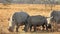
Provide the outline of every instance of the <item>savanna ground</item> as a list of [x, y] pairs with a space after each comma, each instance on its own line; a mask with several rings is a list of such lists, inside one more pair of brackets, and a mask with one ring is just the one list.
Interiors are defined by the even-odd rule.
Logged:
[[[28, 13], [30, 16], [35, 15], [41, 15], [47, 17], [51, 16], [49, 14], [51, 13], [51, 6], [47, 4], [45, 7], [45, 4], [13, 4], [4, 6], [3, 4], [0, 4], [0, 34], [56, 34], [60, 34], [60, 32], [25, 32], [21, 30], [23, 29], [19, 29], [19, 32], [18, 33], [16, 32], [9, 32], [8, 29], [8, 23], [9, 25], [8, 17], [9, 19], [12, 14], [13, 16], [13, 13], [19, 11], [23, 10], [23, 11]], [[56, 5], [52, 7], [53, 10], [60, 10], [60, 5]], [[22, 28], [22, 27], [21, 26], [21, 28]]]

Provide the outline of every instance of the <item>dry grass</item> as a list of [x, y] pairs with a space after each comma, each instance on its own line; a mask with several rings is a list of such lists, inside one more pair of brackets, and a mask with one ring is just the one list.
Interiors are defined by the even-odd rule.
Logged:
[[[42, 15], [46, 17], [49, 16], [50, 12], [51, 12], [51, 9], [49, 5], [46, 6], [46, 8], [44, 4], [11, 4], [11, 5], [5, 6], [3, 4], [0, 4], [0, 30], [2, 32], [2, 34], [6, 34], [7, 33], [8, 34], [9, 33], [9, 34], [12, 34], [12, 33], [10, 33], [8, 32], [7, 28], [8, 28], [8, 18], [10, 18], [10, 17], [14, 12], [20, 11], [22, 10], [28, 13], [29, 15]], [[60, 5], [56, 5], [53, 7], [53, 10], [60, 10]], [[59, 32], [54, 32], [54, 33], [46, 33], [46, 34], [57, 34], [58, 33], [59, 34]], [[29, 34], [40, 34], [40, 33], [29, 33]], [[28, 33], [23, 33], [23, 34], [28, 34]], [[41, 34], [44, 34], [44, 33], [41, 33]], [[14, 32], [13, 34], [15, 34]], [[20, 34], [20, 32], [19, 33]], [[21, 29], [20, 30], [21, 30]], [[21, 33], [22, 33], [22, 32]]]

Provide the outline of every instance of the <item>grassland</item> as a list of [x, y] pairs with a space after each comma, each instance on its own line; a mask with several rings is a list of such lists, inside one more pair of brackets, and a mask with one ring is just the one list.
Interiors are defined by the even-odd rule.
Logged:
[[[50, 13], [51, 13], [51, 6], [50, 5], [46, 5], [46, 6], [44, 4], [11, 4], [11, 5], [6, 5], [6, 6], [2, 4], [0, 4], [0, 30], [1, 32], [0, 32], [1, 34], [12, 34], [12, 33], [8, 32], [7, 28], [8, 28], [8, 24], [10, 23], [8, 22], [8, 18], [10, 18], [11, 15], [13, 15], [14, 12], [17, 12], [23, 10], [24, 12], [27, 12], [29, 15], [32, 16], [32, 15], [41, 15], [47, 17], [50, 16]], [[52, 7], [52, 10], [60, 10], [60, 5], [56, 5]], [[53, 33], [51, 32], [51, 33], [46, 33], [46, 34], [59, 34], [59, 32], [54, 32]], [[29, 33], [29, 34], [45, 34], [45, 33], [40, 33], [38, 32], [38, 33]], [[23, 33], [23, 34], [28, 34], [28, 33]], [[21, 30], [21, 33], [22, 33], [22, 30], [20, 29], [19, 30]], [[18, 34], [20, 34], [20, 32]], [[13, 34], [15, 34], [14, 32]], [[17, 34], [17, 33], [16, 33]]]

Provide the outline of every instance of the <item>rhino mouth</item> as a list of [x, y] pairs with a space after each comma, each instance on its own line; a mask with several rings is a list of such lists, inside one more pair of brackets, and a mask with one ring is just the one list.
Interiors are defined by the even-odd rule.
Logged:
[[13, 30], [10, 26], [8, 29], [9, 32], [13, 32]]

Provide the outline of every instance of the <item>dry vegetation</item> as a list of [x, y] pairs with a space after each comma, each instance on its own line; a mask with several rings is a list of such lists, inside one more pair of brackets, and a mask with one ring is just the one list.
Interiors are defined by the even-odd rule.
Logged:
[[[7, 34], [5, 33], [10, 34], [8, 33], [12, 34], [13, 33], [9, 33], [11, 32], [8, 32], [7, 27], [8, 29], [8, 25], [9, 21], [8, 23], [8, 18], [10, 18], [10, 17], [14, 12], [21, 11], [22, 10], [26, 12], [30, 15], [42, 15], [46, 17], [48, 17], [51, 11], [51, 9], [49, 5], [46, 6], [46, 8], [44, 4], [39, 4], [41, 5], [37, 4], [13, 4], [5, 6], [2, 4], [0, 4], [0, 29], [1, 33], [0, 31], [1, 34]], [[55, 5], [53, 8], [53, 10], [60, 10], [60, 5]], [[52, 32], [54, 33], [51, 32], [50, 34], [59, 34], [59, 32]], [[34, 34], [40, 34], [38, 32], [36, 33], [32, 33]], [[21, 32], [22, 34], [28, 34], [28, 33], [22, 33], [22, 31]], [[17, 34], [17, 33], [14, 33], [13, 34], [16, 34]], [[30, 32], [29, 34], [32, 34]], [[45, 33], [47, 34], [48, 34], [50, 33]], [[20, 34], [20, 31], [19, 33], [18, 34]], [[44, 34], [44, 33], [40, 33], [43, 34]], [[21, 30], [21, 29], [20, 28], [20, 30]]]

